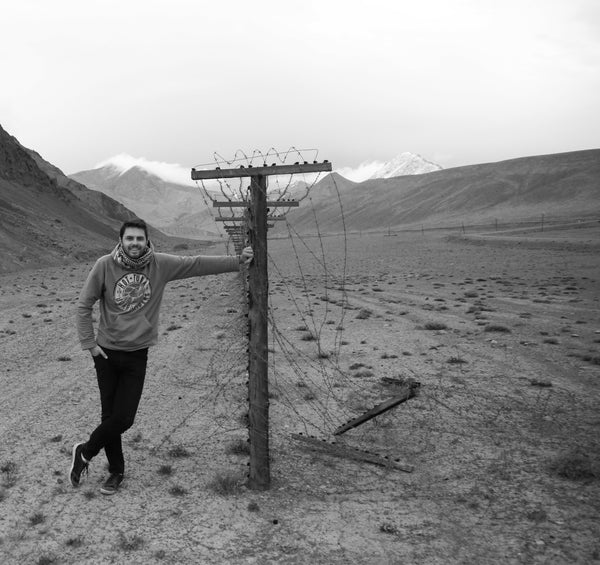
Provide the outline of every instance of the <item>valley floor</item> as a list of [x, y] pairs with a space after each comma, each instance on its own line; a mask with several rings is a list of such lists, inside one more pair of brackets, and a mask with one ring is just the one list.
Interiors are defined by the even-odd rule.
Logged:
[[[232, 274], [170, 283], [164, 301], [159, 344], [151, 351], [147, 383], [136, 424], [124, 437], [128, 468], [123, 490], [108, 498], [97, 491], [106, 474], [102, 455], [93, 461], [87, 483], [73, 490], [67, 478], [72, 443], [84, 439], [100, 417], [95, 378], [89, 355], [79, 349], [73, 325], [75, 302], [90, 264], [15, 273], [0, 276], [0, 555], [3, 563], [380, 563], [588, 563], [600, 560], [600, 416], [600, 255], [595, 235], [584, 241], [565, 232], [541, 239], [529, 234], [469, 238], [427, 233], [270, 240], [270, 329], [269, 352], [271, 489], [260, 493], [246, 489], [247, 336], [242, 276]], [[412, 473], [308, 449], [292, 435], [301, 433], [414, 465]], [[394, 395], [408, 378], [421, 382], [420, 395], [343, 434], [333, 437], [334, 429]]]

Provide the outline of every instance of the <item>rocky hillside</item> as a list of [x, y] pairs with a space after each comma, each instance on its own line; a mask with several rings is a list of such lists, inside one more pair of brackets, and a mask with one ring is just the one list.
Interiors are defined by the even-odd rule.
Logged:
[[132, 166], [124, 169], [109, 161], [100, 167], [72, 174], [70, 178], [92, 190], [101, 192], [113, 198], [166, 233], [179, 236], [200, 238], [218, 235], [214, 220], [206, 203], [207, 199], [197, 186], [182, 185], [165, 179], [140, 166]]
[[[0, 126], [0, 273], [26, 268], [58, 264], [80, 258], [89, 258], [108, 251], [114, 246], [120, 223], [135, 214], [111, 198], [89, 190], [78, 183], [67, 178], [59, 169], [48, 163], [38, 154], [24, 147]], [[172, 245], [171, 241], [158, 231], [152, 229], [152, 236], [157, 243]]]
[[[497, 219], [503, 222], [540, 218], [543, 213], [546, 217], [579, 218], [600, 217], [600, 149], [514, 159], [500, 162], [446, 169], [425, 174], [405, 176], [354, 183], [334, 173], [324, 178], [311, 189], [310, 198], [314, 207], [321, 232], [340, 232], [345, 230], [369, 230], [426, 225], [432, 227], [469, 223], [492, 222]], [[297, 231], [314, 233], [316, 229], [315, 214], [307, 198], [300, 207], [289, 212], [288, 219]]]

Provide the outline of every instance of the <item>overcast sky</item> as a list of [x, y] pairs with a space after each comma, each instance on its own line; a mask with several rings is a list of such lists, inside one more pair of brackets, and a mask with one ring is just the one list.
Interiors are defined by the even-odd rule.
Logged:
[[448, 167], [526, 156], [600, 147], [600, 0], [329, 0], [290, 2], [279, 0], [161, 0], [21, 0], [2, 3], [0, 45], [0, 125], [67, 174], [90, 168], [116, 154], [189, 167], [212, 161], [214, 151], [231, 158], [239, 148], [249, 154], [256, 149], [319, 148], [319, 160], [329, 159], [337, 169], [372, 161], [386, 161], [407, 150]]

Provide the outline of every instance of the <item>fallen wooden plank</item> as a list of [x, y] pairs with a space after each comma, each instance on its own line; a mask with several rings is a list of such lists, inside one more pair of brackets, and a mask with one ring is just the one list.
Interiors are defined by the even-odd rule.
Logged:
[[399, 394], [377, 405], [363, 414], [349, 421], [345, 424], [339, 427], [334, 431], [334, 435], [339, 435], [351, 429], [356, 427], [402, 403], [417, 395], [417, 393], [420, 387], [420, 383], [413, 380], [408, 380], [405, 385], [405, 389]]
[[300, 442], [309, 449], [317, 449], [334, 456], [338, 457], [362, 461], [384, 467], [392, 468], [406, 472], [413, 472], [414, 466], [404, 462], [397, 458], [394, 459], [343, 445], [329, 442], [310, 436], [305, 436], [301, 434], [291, 434], [292, 439]]

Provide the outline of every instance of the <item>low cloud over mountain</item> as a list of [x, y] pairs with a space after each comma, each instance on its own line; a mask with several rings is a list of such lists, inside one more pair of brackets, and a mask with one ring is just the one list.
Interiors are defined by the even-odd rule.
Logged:
[[169, 163], [149, 160], [142, 157], [134, 157], [130, 155], [122, 153], [109, 158], [97, 164], [93, 169], [113, 169], [116, 174], [122, 174], [133, 168], [141, 169], [167, 182], [191, 187], [196, 186], [194, 181], [191, 180], [190, 169], [179, 164]]

